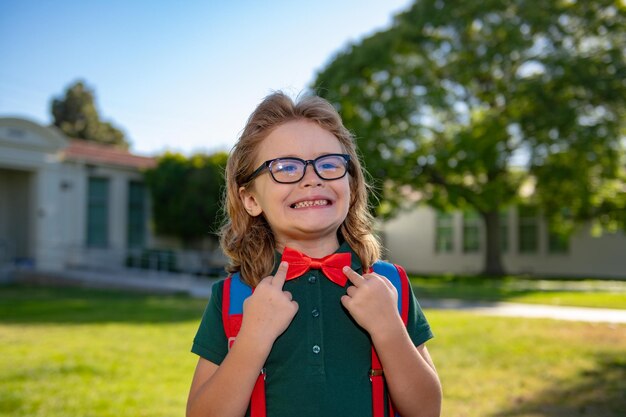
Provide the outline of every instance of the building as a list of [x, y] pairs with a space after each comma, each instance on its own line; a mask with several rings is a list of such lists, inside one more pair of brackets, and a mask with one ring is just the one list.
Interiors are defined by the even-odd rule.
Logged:
[[150, 215], [148, 193], [142, 181], [142, 170], [154, 166], [156, 162], [153, 158], [134, 155], [126, 151], [85, 141], [68, 139], [55, 128], [43, 126], [21, 118], [0, 118], [0, 265], [13, 264], [19, 267], [33, 267], [43, 270], [57, 271], [76, 266], [100, 266], [123, 265], [130, 249], [150, 246], [153, 238], [148, 227]]
[[[626, 278], [626, 235], [622, 233], [606, 233], [595, 237], [589, 225], [581, 228], [568, 241], [550, 233], [546, 223], [537, 211], [520, 207], [513, 207], [501, 214], [501, 228], [500, 233], [503, 264], [507, 272], [515, 274], [532, 274], [546, 276], [604, 278]], [[380, 226], [390, 260], [402, 265], [410, 272], [430, 274], [452, 273], [459, 274], [477, 274], [482, 271], [485, 255], [485, 232], [481, 218], [475, 213], [467, 212], [441, 213], [427, 206], [420, 206], [413, 210], [404, 212]]]
[[[142, 257], [147, 248], [175, 248], [177, 270], [197, 274], [220, 269], [226, 260], [215, 250], [183, 251], [181, 242], [152, 235], [150, 227], [150, 199], [143, 181], [142, 170], [154, 166], [156, 162], [153, 158], [134, 155], [126, 151], [85, 141], [68, 139], [56, 129], [18, 118], [0, 118], [0, 276], [4, 266], [32, 268], [44, 271], [61, 271], [72, 268], [113, 269], [131, 266], [160, 268], [161, 255], [150, 252], [149, 259]], [[514, 207], [503, 213], [501, 231], [504, 267], [511, 273], [565, 276], [606, 277], [626, 278], [626, 237], [622, 232], [593, 237], [589, 227], [582, 229], [566, 242], [549, 234], [547, 226], [538, 213]], [[483, 267], [485, 242], [483, 226], [479, 217], [471, 213], [442, 214], [424, 205], [381, 224], [381, 232], [391, 260], [416, 273], [448, 273], [469, 274], [480, 273]]]

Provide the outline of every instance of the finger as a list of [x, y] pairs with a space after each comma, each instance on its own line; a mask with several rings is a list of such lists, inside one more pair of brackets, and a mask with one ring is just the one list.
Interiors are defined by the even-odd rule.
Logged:
[[271, 285], [272, 276], [268, 276], [264, 278], [257, 284], [257, 288], [263, 286]]
[[354, 286], [358, 287], [364, 283], [365, 279], [351, 268], [347, 266], [345, 266], [342, 271], [352, 283]]
[[282, 289], [283, 286], [286, 279], [287, 269], [288, 271], [288, 263], [283, 261], [284, 262], [281, 262], [276, 273], [273, 277], [272, 281], [272, 285], [277, 286]]
[[291, 292], [287, 291], [283, 291], [283, 292], [289, 301], [292, 301], [293, 300], [293, 296], [292, 296]]
[[387, 287], [388, 289], [392, 290], [395, 288], [391, 282], [385, 276], [378, 274], [371, 272], [373, 273], [368, 274], [364, 276], [365, 278], [372, 277], [372, 278], [381, 280]]
[[354, 286], [349, 286], [346, 290], [346, 292], [349, 297], [353, 297], [357, 291], [357, 288]]

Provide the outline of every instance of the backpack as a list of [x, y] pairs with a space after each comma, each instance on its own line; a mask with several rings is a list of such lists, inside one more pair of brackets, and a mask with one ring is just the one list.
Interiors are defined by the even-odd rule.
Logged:
[[[228, 341], [228, 349], [232, 346], [241, 327], [243, 315], [243, 303], [252, 293], [254, 289], [243, 282], [238, 272], [229, 276], [225, 281], [223, 289], [222, 306], [222, 317], [224, 330]], [[402, 267], [394, 264], [382, 261], [376, 261], [372, 268], [374, 272], [387, 278], [394, 286], [398, 293], [398, 311], [406, 327], [408, 320], [409, 294], [409, 281], [406, 273]], [[372, 397], [373, 417], [384, 417], [385, 395], [383, 370], [379, 359], [372, 345], [372, 355], [371, 368], [369, 374], [372, 385]], [[250, 403], [251, 417], [266, 417], [265, 390], [265, 367], [257, 379], [251, 397]], [[401, 417], [395, 413], [390, 399], [388, 399], [389, 409], [389, 416]]]

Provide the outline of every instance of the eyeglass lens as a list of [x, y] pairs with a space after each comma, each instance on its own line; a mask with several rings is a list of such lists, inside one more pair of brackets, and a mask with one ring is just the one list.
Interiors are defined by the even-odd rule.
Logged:
[[[283, 182], [287, 183], [300, 181], [304, 176], [307, 165], [311, 162], [293, 158], [281, 158], [272, 162], [269, 167], [271, 173], [275, 180], [279, 182]], [[323, 179], [328, 180], [338, 179], [345, 175], [347, 168], [347, 161], [341, 155], [327, 155], [315, 159], [312, 164], [318, 176]]]

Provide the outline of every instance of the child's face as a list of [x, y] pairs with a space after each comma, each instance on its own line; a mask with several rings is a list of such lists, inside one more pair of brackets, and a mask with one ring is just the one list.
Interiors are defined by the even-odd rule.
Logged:
[[[240, 195], [246, 209], [251, 215], [256, 216], [263, 214], [271, 227], [279, 247], [292, 246], [294, 242], [317, 240], [321, 243], [337, 245], [337, 231], [347, 216], [350, 200], [349, 176], [330, 181], [321, 179], [315, 172], [312, 166], [308, 164], [304, 177], [298, 183], [284, 184], [274, 181], [267, 169], [253, 181], [251, 187], [240, 189]], [[287, 122], [274, 129], [259, 145], [255, 164], [256, 168], [266, 161], [281, 157], [295, 157], [310, 161], [325, 154], [340, 154], [346, 153], [336, 137], [313, 122], [302, 120]]]

